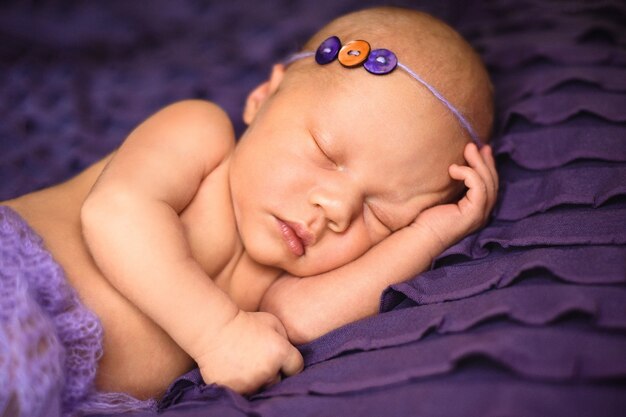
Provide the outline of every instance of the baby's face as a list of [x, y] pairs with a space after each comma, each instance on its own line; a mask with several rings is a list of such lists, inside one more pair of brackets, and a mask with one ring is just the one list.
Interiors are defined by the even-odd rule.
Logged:
[[452, 197], [454, 187], [447, 173], [448, 166], [453, 162], [462, 163], [461, 151], [463, 142], [452, 137], [460, 134], [456, 121], [431, 94], [401, 71], [383, 76], [374, 76], [361, 69], [344, 69], [337, 64], [334, 68], [318, 67], [286, 77], [277, 92], [266, 101], [235, 150], [231, 164], [230, 178], [234, 208], [240, 235], [249, 255], [259, 263], [282, 269], [296, 276], [309, 276], [332, 270], [353, 260], [394, 232], [410, 224], [421, 211]]

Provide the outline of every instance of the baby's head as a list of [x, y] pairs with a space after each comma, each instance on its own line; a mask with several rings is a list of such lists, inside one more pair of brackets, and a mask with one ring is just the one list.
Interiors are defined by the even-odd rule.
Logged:
[[393, 52], [400, 63], [418, 76], [424, 83], [415, 79], [402, 67], [384, 75], [374, 75], [361, 66], [346, 68], [336, 60], [321, 66], [309, 53], [285, 66], [275, 66], [269, 79], [250, 94], [244, 114], [249, 127], [237, 146], [231, 162], [231, 187], [238, 227], [248, 253], [259, 262], [286, 270], [294, 275], [307, 276], [336, 268], [354, 259], [395, 231], [411, 223], [421, 211], [456, 198], [463, 187], [448, 176], [448, 168], [452, 163], [463, 164], [463, 148], [471, 139], [471, 130], [483, 143], [488, 140], [492, 123], [492, 93], [488, 75], [474, 51], [455, 31], [433, 17], [419, 12], [393, 8], [378, 8], [357, 12], [338, 18], [319, 31], [304, 47], [304, 51], [315, 51], [324, 40], [336, 35], [344, 44], [352, 40], [367, 40], [373, 49], [384, 48]]
[[[486, 70], [481, 60], [470, 45], [453, 29], [441, 21], [425, 13], [414, 10], [389, 7], [383, 7], [359, 11], [338, 18], [324, 27], [309, 40], [304, 47], [303, 51], [316, 51], [322, 42], [332, 36], [337, 36], [344, 45], [351, 40], [364, 40], [370, 43], [372, 50], [384, 48], [393, 52], [402, 66], [416, 74], [420, 81], [414, 80], [414, 88], [421, 90], [421, 94], [428, 94], [425, 86], [419, 84], [423, 81], [443, 95], [443, 101], [447, 101], [461, 113], [461, 118], [467, 119], [476, 136], [485, 144], [489, 139], [493, 120], [492, 86]], [[455, 123], [461, 130], [457, 137], [468, 137], [466, 130], [461, 123]], [[406, 78], [405, 72], [397, 68], [394, 72], [400, 72]], [[363, 64], [356, 67], [363, 71]], [[444, 109], [445, 105], [439, 105], [440, 109]]]

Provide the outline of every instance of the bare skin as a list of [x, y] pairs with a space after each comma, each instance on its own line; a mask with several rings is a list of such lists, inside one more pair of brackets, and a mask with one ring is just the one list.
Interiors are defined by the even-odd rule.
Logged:
[[161, 328], [114, 288], [98, 269], [85, 244], [81, 231], [80, 212], [82, 204], [110, 157], [107, 157], [67, 182], [2, 203], [19, 213], [43, 239], [46, 246], [65, 271], [68, 281], [77, 291], [84, 304], [98, 315], [104, 328], [104, 354], [99, 364], [96, 384], [100, 390], [130, 393], [141, 399], [158, 397], [172, 380], [194, 366], [194, 360], [168, 336]]
[[80, 218], [80, 208], [87, 195], [109, 158], [105, 158], [74, 178], [62, 184], [3, 203], [17, 211], [43, 239], [53, 256], [64, 268], [68, 281], [77, 291], [84, 304], [98, 315], [105, 331], [104, 346], [104, 355], [100, 361], [97, 382], [98, 387], [103, 390], [132, 392], [140, 398], [149, 398], [159, 394], [167, 383], [193, 366], [193, 360], [161, 329], [118, 292], [104, 277], [94, 263], [82, 237]]
[[[128, 392], [139, 398], [158, 397], [173, 379], [195, 366], [194, 360], [159, 326], [118, 291], [104, 276], [94, 261], [83, 237], [80, 212], [84, 202], [106, 165], [112, 159], [113, 154], [96, 163], [79, 175], [64, 183], [2, 203], [18, 212], [42, 238], [54, 257], [64, 269], [69, 282], [77, 291], [82, 301], [99, 316], [104, 328], [104, 355], [99, 364], [96, 384], [100, 390]], [[180, 214], [181, 225], [186, 229], [191, 252], [199, 254], [196, 258], [208, 276], [214, 277], [214, 283], [244, 311], [257, 311], [262, 297], [275, 275], [270, 279], [257, 275], [255, 280], [243, 279], [254, 275], [255, 270], [245, 259], [242, 246], [236, 239], [224, 240], [225, 236], [236, 236], [234, 220], [229, 209], [230, 198], [227, 182], [227, 166], [225, 162], [220, 164], [201, 183], [195, 197]], [[205, 124], [204, 118], [216, 112], [208, 103], [191, 102], [175, 105], [162, 119], [167, 123], [191, 123], [198, 126], [198, 134], [211, 134], [200, 130]], [[185, 120], [176, 120], [193, 108], [199, 111], [191, 117], [182, 116]], [[193, 234], [194, 231], [208, 229], [215, 233]], [[147, 129], [153, 128], [148, 120]], [[224, 117], [217, 112], [216, 117]]]
[[[302, 358], [292, 344], [303, 343], [339, 326], [376, 313], [380, 290], [428, 268], [433, 257], [462, 237], [484, 224], [494, 203], [497, 190], [495, 167], [488, 145], [480, 151], [460, 134], [456, 120], [431, 96], [400, 71], [378, 79], [358, 69], [348, 75], [338, 64], [321, 70], [310, 62], [299, 62], [289, 71], [275, 66], [270, 79], [251, 93], [243, 117], [251, 126], [236, 147], [230, 123], [222, 111], [211, 103], [196, 101], [179, 102], [156, 113], [131, 133], [119, 150], [68, 182], [3, 203], [18, 211], [41, 236], [85, 304], [99, 316], [104, 328], [104, 355], [99, 364], [96, 384], [103, 391], [124, 391], [142, 399], [159, 396], [173, 379], [198, 364], [205, 380], [226, 385], [247, 394], [302, 370]], [[461, 201], [449, 203], [463, 182], [469, 190]], [[483, 135], [490, 130], [490, 119], [476, 128]], [[357, 126], [351, 125], [352, 118], [363, 122]], [[341, 36], [341, 26], [331, 29]]]

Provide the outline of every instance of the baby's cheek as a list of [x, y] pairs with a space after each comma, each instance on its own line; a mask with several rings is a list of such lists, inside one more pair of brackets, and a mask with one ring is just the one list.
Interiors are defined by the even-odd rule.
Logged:
[[350, 230], [340, 234], [335, 234], [330, 237], [319, 250], [318, 256], [320, 261], [324, 264], [324, 268], [328, 270], [336, 269], [353, 261], [359, 257], [364, 253], [372, 246], [369, 238], [361, 232], [357, 234], [355, 230]]
[[373, 247], [375, 245], [379, 243], [387, 237], [391, 235], [391, 231], [372, 216], [368, 219], [367, 212], [364, 216], [364, 220], [363, 225], [367, 235], [369, 243], [369, 247]]
[[[325, 236], [322, 242], [318, 242], [319, 247], [315, 248], [315, 253], [311, 253], [311, 258], [309, 261], [315, 260], [309, 266], [313, 265], [316, 270], [305, 275], [312, 275], [330, 271], [350, 263], [357, 259], [375, 245], [391, 234], [386, 230], [371, 231], [371, 228], [366, 227], [364, 223], [352, 223], [350, 229], [340, 234], [333, 234], [329, 236]], [[296, 273], [297, 276], [303, 276]]]
[[371, 248], [391, 234], [390, 233], [387, 228], [368, 225], [363, 222], [356, 230], [353, 230], [353, 235], [348, 239], [346, 239], [345, 246], [345, 253], [349, 255], [352, 261], [361, 256]]
[[372, 233], [371, 238], [372, 244], [369, 246], [372, 247], [381, 242], [392, 234], [388, 229], [384, 228], [382, 229]]

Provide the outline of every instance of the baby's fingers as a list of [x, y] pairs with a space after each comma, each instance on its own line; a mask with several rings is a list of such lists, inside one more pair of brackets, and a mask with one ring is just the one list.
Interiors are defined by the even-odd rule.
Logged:
[[288, 349], [286, 357], [281, 368], [282, 374], [286, 376], [291, 376], [301, 372], [304, 367], [303, 358], [299, 351], [294, 347], [290, 345]]
[[263, 321], [277, 332], [284, 340], [281, 349], [284, 348], [284, 351], [282, 355], [282, 363], [280, 371], [281, 371], [282, 375], [289, 376], [299, 373], [303, 368], [303, 359], [300, 353], [288, 340], [287, 333], [281, 321], [275, 316], [269, 313], [263, 312], [256, 312], [255, 314]]
[[493, 154], [493, 150], [491, 146], [485, 145], [480, 151], [487, 166], [491, 174], [491, 177], [493, 181], [493, 185], [495, 186], [495, 190], [497, 191], [499, 184], [499, 180], [496, 168], [495, 160]]
[[487, 217], [483, 214], [487, 209], [488, 200], [487, 199], [487, 188], [485, 183], [477, 171], [470, 167], [453, 164], [449, 169], [449, 173], [452, 178], [463, 182], [468, 189], [465, 196], [458, 203], [459, 208], [463, 214], [475, 217], [479, 217], [481, 221]]
[[285, 328], [281, 321], [274, 315], [270, 313], [264, 312], [254, 312], [255, 315], [259, 320], [282, 336], [283, 338], [287, 339], [287, 333]]
[[487, 222], [491, 208], [485, 183], [476, 170], [467, 166], [451, 165], [449, 172], [451, 177], [464, 183], [467, 188], [465, 195], [457, 204], [463, 222], [466, 226], [468, 231], [472, 231], [483, 225]]
[[498, 179], [490, 146], [486, 145], [479, 151], [475, 144], [468, 144], [465, 149], [464, 156], [470, 167], [474, 169], [479, 175], [483, 183], [484, 181], [487, 200], [487, 204], [490, 210], [494, 206], [497, 195], [498, 183]]
[[496, 169], [496, 165], [491, 146], [485, 145], [480, 151], [480, 153], [483, 158], [484, 163], [487, 168], [490, 175], [487, 179], [487, 185], [489, 193], [490, 199], [490, 208], [494, 207], [497, 197], [499, 184], [499, 180], [498, 175]]
[[281, 382], [283, 377], [287, 377], [292, 376], [302, 371], [304, 367], [303, 363], [303, 359], [300, 353], [296, 348], [289, 344], [284, 362], [279, 371], [274, 375], [268, 379], [266, 383], [262, 385], [263, 389], [268, 388], [272, 386]]

